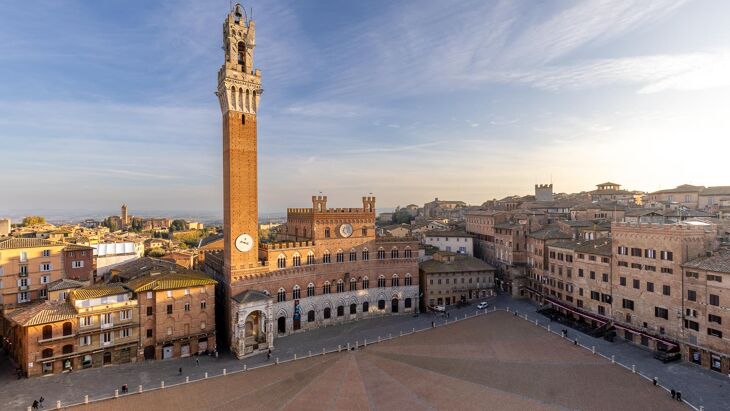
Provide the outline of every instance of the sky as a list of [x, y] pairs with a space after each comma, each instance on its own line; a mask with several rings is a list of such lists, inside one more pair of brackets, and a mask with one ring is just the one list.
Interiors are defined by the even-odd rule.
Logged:
[[[730, 2], [709, 0], [555, 1], [420, 0], [416, 1], [265, 1], [244, 3], [256, 24], [255, 66], [262, 70], [263, 92], [259, 114], [259, 211], [272, 212], [310, 205], [311, 194], [327, 194], [333, 207], [359, 206], [361, 195], [376, 195], [378, 208], [426, 202], [436, 197], [475, 204], [513, 194], [530, 194], [535, 184], [553, 182], [556, 192], [580, 192], [610, 180], [632, 190], [652, 191], [686, 183], [710, 186], [730, 184]], [[0, 215], [27, 210], [105, 211], [116, 213], [121, 202], [129, 204], [131, 214], [157, 210], [222, 213], [222, 158], [221, 113], [215, 96], [217, 71], [223, 62], [222, 27], [230, 1], [36, 1], [0, 3]]]

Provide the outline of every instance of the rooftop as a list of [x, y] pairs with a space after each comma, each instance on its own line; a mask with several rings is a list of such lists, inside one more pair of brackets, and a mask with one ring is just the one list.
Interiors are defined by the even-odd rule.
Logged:
[[15, 249], [32, 248], [41, 247], [58, 246], [62, 246], [63, 244], [51, 241], [46, 239], [34, 238], [11, 237], [0, 241], [0, 249]]
[[73, 318], [77, 315], [76, 311], [72, 305], [66, 301], [60, 302], [44, 301], [46, 302], [37, 303], [33, 305], [22, 307], [5, 314], [6, 318], [22, 326], [30, 326], [50, 323], [67, 320]]
[[182, 270], [182, 272], [178, 271], [171, 271], [159, 274], [148, 274], [129, 281], [126, 285], [135, 292], [167, 290], [204, 286], [207, 285], [214, 285], [218, 283], [205, 273], [193, 270]]
[[429, 274], [434, 273], [472, 272], [483, 271], [492, 271], [496, 269], [494, 267], [479, 259], [466, 255], [452, 253], [453, 261], [451, 262], [441, 262], [433, 259], [422, 262], [419, 265], [419, 269]]
[[655, 194], [678, 193], [686, 193], [697, 192], [701, 191], [706, 187], [702, 186], [696, 186], [687, 184], [683, 184], [671, 189], [658, 190], [649, 194]]
[[83, 300], [127, 293], [130, 291], [122, 285], [117, 283], [113, 284], [99, 284], [75, 289], [71, 291], [71, 296], [76, 300]]
[[711, 256], [698, 258], [685, 263], [683, 266], [687, 268], [692, 268], [723, 273], [730, 273], [730, 249], [724, 249], [715, 253]]

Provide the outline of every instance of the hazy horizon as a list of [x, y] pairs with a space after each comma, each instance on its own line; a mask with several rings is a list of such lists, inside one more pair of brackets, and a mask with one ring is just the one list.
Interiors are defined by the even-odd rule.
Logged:
[[[257, 28], [255, 67], [261, 69], [264, 89], [259, 114], [259, 211], [266, 213], [310, 205], [310, 196], [322, 192], [334, 207], [357, 207], [362, 195], [376, 195], [379, 208], [425, 203], [437, 197], [475, 204], [513, 194], [531, 194], [534, 184], [554, 182], [555, 192], [587, 192], [603, 181], [614, 181], [629, 190], [653, 191], [683, 184], [730, 185], [726, 163], [730, 140], [730, 24], [730, 3], [710, 1], [536, 2], [527, 1], [301, 2], [292, 1], [249, 1]], [[117, 214], [121, 203], [129, 204], [131, 214], [159, 210], [218, 214], [222, 209], [221, 116], [215, 95], [216, 73], [223, 61], [221, 26], [230, 2], [221, 0], [203, 3], [188, 1], [155, 3], [136, 1], [122, 3], [42, 2], [0, 5], [0, 114], [0, 137], [3, 159], [0, 163], [0, 218], [17, 210]]]

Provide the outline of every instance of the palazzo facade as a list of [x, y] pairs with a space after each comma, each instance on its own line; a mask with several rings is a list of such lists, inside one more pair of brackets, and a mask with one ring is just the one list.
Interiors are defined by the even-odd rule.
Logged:
[[239, 4], [226, 17], [223, 27], [225, 62], [218, 75], [218, 95], [223, 119], [224, 234], [219, 247], [207, 246], [203, 269], [218, 279], [224, 331], [231, 349], [239, 358], [272, 348], [275, 337], [285, 336], [297, 331], [386, 314], [415, 312], [418, 306], [418, 241], [410, 239], [376, 239], [375, 218], [375, 197], [363, 197], [361, 208], [327, 208], [327, 196], [312, 196], [312, 208], [288, 208], [286, 228], [280, 231], [275, 242], [261, 243], [258, 234], [257, 139], [257, 115], [261, 93], [261, 71], [253, 68], [253, 50], [255, 46], [255, 25]]

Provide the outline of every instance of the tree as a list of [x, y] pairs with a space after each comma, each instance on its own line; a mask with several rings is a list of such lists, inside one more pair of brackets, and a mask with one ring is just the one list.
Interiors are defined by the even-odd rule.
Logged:
[[120, 229], [117, 219], [109, 217], [103, 221], [102, 225], [108, 228], [112, 232], [116, 231]]
[[150, 250], [149, 250], [147, 254], [150, 257], [156, 258], [161, 257], [165, 255], [165, 251], [160, 248], [155, 248]]
[[185, 220], [179, 219], [175, 219], [177, 220], [173, 220], [171, 224], [171, 228], [175, 231], [185, 231], [187, 226]]
[[23, 219], [22, 224], [24, 226], [30, 226], [38, 224], [45, 224], [46, 222], [45, 217], [41, 216], [28, 216]]
[[411, 222], [414, 218], [408, 211], [407, 209], [399, 209], [393, 214], [392, 221], [395, 224], [407, 224]]

